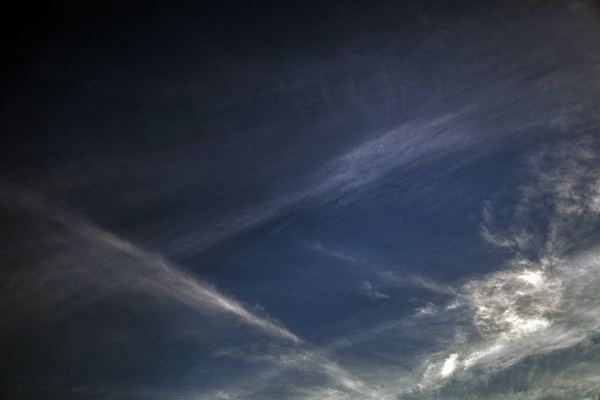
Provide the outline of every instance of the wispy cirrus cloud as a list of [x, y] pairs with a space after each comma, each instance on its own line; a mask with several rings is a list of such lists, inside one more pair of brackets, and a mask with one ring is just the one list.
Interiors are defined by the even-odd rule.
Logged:
[[[439, 308], [435, 311], [441, 315], [462, 308], [470, 315], [470, 333], [462, 333], [448, 348], [432, 358], [416, 392], [426, 394], [428, 390], [441, 390], [452, 382], [453, 388], [462, 385], [462, 390], [468, 390], [468, 380], [473, 378], [472, 370], [488, 375], [493, 381], [493, 376], [503, 370], [513, 368], [525, 359], [539, 355], [550, 358], [558, 351], [574, 351], [600, 332], [600, 303], [594, 293], [600, 289], [600, 260], [597, 247], [583, 252], [576, 250], [583, 240], [597, 229], [600, 216], [600, 182], [598, 178], [597, 141], [589, 137], [576, 142], [543, 151], [529, 158], [527, 163], [531, 181], [519, 188], [520, 196], [503, 230], [495, 226], [489, 206], [484, 209], [484, 222], [481, 228], [483, 237], [490, 245], [513, 252], [514, 257], [508, 269], [468, 282], [456, 289], [456, 299], [450, 310]], [[531, 398], [541, 398], [549, 393], [532, 382], [527, 383]], [[598, 374], [594, 368], [583, 368], [581, 372], [583, 381]], [[591, 393], [595, 385], [580, 387], [578, 393]], [[575, 392], [564, 396], [571, 398]]]
[[520, 197], [512, 214], [504, 223], [506, 232], [496, 233], [497, 223], [489, 204], [483, 210], [484, 222], [481, 226], [481, 232], [484, 239], [493, 246], [513, 252], [516, 257], [559, 257], [576, 245], [582, 235], [593, 230], [600, 217], [600, 167], [597, 162], [596, 140], [592, 137], [586, 137], [575, 143], [564, 143], [559, 146], [544, 150], [527, 160], [526, 170], [532, 183], [522, 185], [519, 189]]
[[9, 249], [3, 256], [3, 264], [19, 266], [16, 270], [6, 266], [2, 270], [4, 291], [3, 314], [8, 320], [27, 318], [28, 313], [41, 314], [38, 318], [58, 319], [73, 313], [95, 302], [118, 296], [124, 296], [124, 301], [141, 296], [157, 306], [165, 302], [171, 302], [203, 314], [210, 318], [230, 318], [274, 337], [297, 343], [302, 342], [299, 338], [274, 320], [256, 314], [234, 299], [220, 293], [211, 285], [201, 282], [177, 268], [160, 256], [143, 250], [100, 229], [81, 219], [45, 205], [33, 196], [6, 190], [1, 197], [2, 216], [10, 236], [5, 236], [2, 248]]
[[[470, 122], [476, 114], [475, 109], [466, 109], [455, 112], [450, 112], [433, 119], [419, 119], [408, 122], [342, 152], [325, 163], [313, 174], [309, 183], [264, 203], [241, 208], [222, 219], [211, 224], [209, 228], [182, 235], [173, 241], [173, 250], [175, 255], [183, 258], [185, 254], [201, 252], [222, 240], [270, 221], [300, 207], [308, 206], [312, 207], [326, 204], [366, 188], [384, 178], [391, 172], [430, 164], [461, 152], [467, 152], [476, 148], [483, 139], [472, 132]], [[457, 168], [481, 156], [483, 151], [464, 159], [452, 168]]]
[[[413, 316], [397, 319], [391, 317], [375, 325], [360, 327], [331, 339], [330, 343], [317, 349], [298, 350], [285, 356], [286, 362], [273, 360], [264, 365], [265, 370], [278, 370], [276, 375], [265, 374], [270, 382], [282, 382], [279, 395], [308, 399], [355, 399], [366, 398], [389, 399], [469, 398], [476, 396], [499, 398], [514, 390], [514, 385], [506, 386], [502, 377], [517, 381], [521, 388], [513, 398], [541, 399], [548, 396], [571, 398], [591, 396], [598, 387], [597, 362], [600, 358], [598, 339], [600, 332], [600, 301], [597, 294], [600, 289], [600, 254], [597, 247], [572, 252], [584, 238], [594, 232], [600, 211], [596, 207], [600, 183], [597, 179], [596, 141], [588, 138], [553, 150], [549, 149], [532, 156], [526, 163], [531, 179], [520, 188], [516, 207], [508, 207], [516, 213], [505, 228], [491, 227], [493, 220], [489, 214], [484, 217], [481, 234], [491, 245], [506, 249], [505, 243], [509, 243], [513, 256], [505, 269], [452, 285], [438, 283], [415, 275], [400, 276], [391, 272], [381, 272], [381, 278], [404, 287], [418, 287], [443, 295], [444, 301], [415, 310]], [[362, 264], [355, 256], [317, 246], [316, 250], [353, 264]], [[527, 218], [538, 218], [541, 212], [547, 228], [539, 228]], [[252, 388], [241, 397], [260, 396]], [[535, 363], [545, 363], [545, 369], [538, 370]], [[483, 214], [492, 212], [493, 208], [486, 206]], [[517, 237], [531, 237], [529, 241], [519, 241]], [[523, 375], [523, 367], [531, 372]], [[524, 258], [533, 254], [538, 258]], [[313, 373], [309, 379], [306, 371]]]

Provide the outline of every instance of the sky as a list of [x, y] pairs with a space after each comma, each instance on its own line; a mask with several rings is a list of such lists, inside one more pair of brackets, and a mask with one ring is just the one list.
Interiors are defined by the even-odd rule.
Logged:
[[595, 399], [600, 393], [600, 3], [592, 1], [414, 1], [200, 2], [74, 2], [61, 0], [37, 8], [27, 2], [3, 18], [17, 27], [5, 29], [0, 81], [0, 397], [10, 399], [292, 399], [296, 400], [523, 399]]

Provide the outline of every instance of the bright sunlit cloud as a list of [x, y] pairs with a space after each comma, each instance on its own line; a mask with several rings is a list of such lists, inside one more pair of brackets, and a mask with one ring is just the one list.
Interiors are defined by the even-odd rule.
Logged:
[[449, 356], [445, 361], [442, 368], [441, 373], [442, 376], [445, 377], [449, 376], [456, 368], [456, 361], [458, 357], [458, 354], [454, 353]]

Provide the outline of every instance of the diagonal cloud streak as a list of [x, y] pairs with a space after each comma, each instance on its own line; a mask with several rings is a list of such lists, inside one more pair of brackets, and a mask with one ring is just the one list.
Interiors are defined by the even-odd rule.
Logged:
[[[81, 220], [41, 204], [31, 196], [18, 195], [5, 189], [1, 204], [7, 229], [12, 229], [13, 233], [2, 246], [5, 250], [2, 274], [4, 299], [3, 304], [3, 315], [17, 318], [28, 311], [50, 315], [54, 317], [73, 312], [100, 299], [130, 293], [141, 293], [157, 301], [175, 302], [204, 314], [226, 316], [277, 338], [299, 343], [300, 339], [278, 323], [268, 318], [257, 315], [235, 300], [218, 292], [214, 287], [199, 281], [181, 271], [158, 255], [147, 252]], [[17, 263], [27, 267], [17, 271], [10, 270], [11, 263]], [[14, 233], [26, 226], [26, 231], [20, 235]], [[37, 257], [38, 255], [51, 254], [51, 256]]]

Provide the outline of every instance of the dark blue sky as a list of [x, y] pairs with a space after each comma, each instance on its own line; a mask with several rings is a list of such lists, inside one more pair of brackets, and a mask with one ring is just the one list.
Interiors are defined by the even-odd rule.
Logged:
[[600, 260], [598, 231], [600, 216], [599, 110], [600, 102], [600, 15], [595, 1], [466, 2], [227, 2], [209, 6], [200, 2], [54, 2], [37, 9], [27, 5], [4, 19], [17, 21], [3, 49], [0, 102], [0, 172], [1, 396], [10, 399], [502, 399], [591, 399], [600, 389]]

